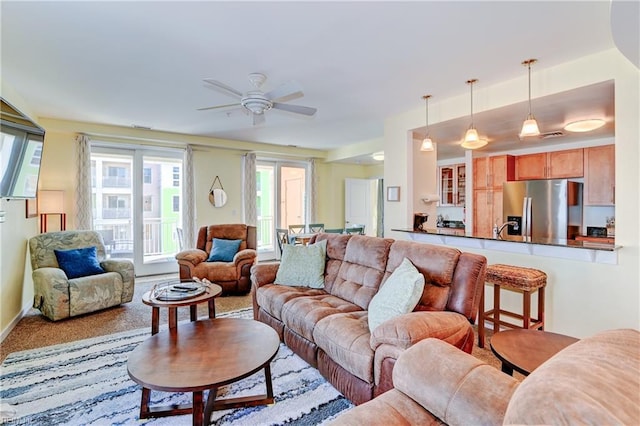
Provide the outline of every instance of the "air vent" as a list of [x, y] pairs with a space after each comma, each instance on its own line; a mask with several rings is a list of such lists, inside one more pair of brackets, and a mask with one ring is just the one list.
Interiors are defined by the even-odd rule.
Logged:
[[135, 129], [147, 130], [151, 130], [152, 128], [148, 126], [139, 125], [135, 124], [132, 124], [132, 127]]
[[542, 139], [554, 138], [564, 136], [564, 133], [561, 131], [553, 131], [551, 132], [543, 133], [539, 135], [539, 138]]

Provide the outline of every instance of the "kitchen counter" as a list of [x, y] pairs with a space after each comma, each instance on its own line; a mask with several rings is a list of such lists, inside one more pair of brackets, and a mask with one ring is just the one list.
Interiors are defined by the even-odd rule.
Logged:
[[452, 234], [450, 228], [432, 228], [422, 231], [410, 229], [392, 229], [392, 231], [407, 233], [412, 240], [431, 243], [509, 252], [561, 258], [598, 263], [617, 264], [617, 252], [622, 246], [588, 241], [537, 239], [525, 241], [523, 237], [508, 236], [509, 240], [489, 238], [463, 234]]

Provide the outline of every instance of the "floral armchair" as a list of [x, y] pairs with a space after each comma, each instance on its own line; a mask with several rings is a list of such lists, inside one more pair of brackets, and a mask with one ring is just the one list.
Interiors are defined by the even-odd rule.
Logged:
[[[195, 248], [183, 250], [176, 255], [179, 266], [180, 280], [201, 279], [206, 279], [221, 286], [224, 294], [246, 294], [251, 290], [250, 275], [250, 270], [257, 258], [257, 238], [256, 227], [243, 224], [222, 224], [216, 225], [203, 226], [199, 230]], [[237, 247], [227, 260], [223, 261], [211, 259], [216, 240], [231, 241], [240, 241]]]
[[[134, 290], [134, 267], [131, 261], [123, 259], [106, 259], [105, 246], [101, 235], [95, 231], [62, 231], [45, 233], [31, 238], [29, 242], [31, 264], [33, 269], [34, 297], [33, 307], [40, 310], [42, 314], [54, 321], [87, 313], [132, 301]], [[61, 268], [54, 250], [63, 251], [74, 249], [80, 250], [95, 247], [95, 264], [105, 272], [72, 278]]]

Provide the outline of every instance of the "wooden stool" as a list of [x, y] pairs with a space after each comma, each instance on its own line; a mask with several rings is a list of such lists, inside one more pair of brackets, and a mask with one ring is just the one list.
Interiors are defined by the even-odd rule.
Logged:
[[[484, 293], [484, 288], [481, 293], [478, 324], [478, 346], [484, 349], [485, 337], [485, 319], [493, 320], [493, 333], [500, 331], [500, 325], [511, 328], [534, 329], [544, 330], [544, 292], [547, 276], [544, 272], [536, 269], [500, 264], [487, 266], [486, 277], [486, 282], [493, 284], [494, 288], [494, 308], [485, 312]], [[523, 311], [522, 315], [500, 309], [500, 292], [501, 288], [523, 293]], [[538, 307], [537, 318], [531, 318], [531, 294], [538, 290]], [[523, 321], [522, 326], [499, 320], [501, 315], [512, 317]]]

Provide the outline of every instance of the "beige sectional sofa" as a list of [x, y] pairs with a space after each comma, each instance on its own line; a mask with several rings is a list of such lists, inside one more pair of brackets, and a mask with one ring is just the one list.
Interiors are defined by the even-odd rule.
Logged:
[[[356, 235], [328, 234], [321, 233], [311, 239], [311, 244], [326, 240], [326, 261], [324, 275], [324, 288], [312, 288], [274, 284], [279, 263], [260, 263], [253, 266], [251, 274], [254, 317], [274, 328], [287, 346], [313, 366], [353, 403], [360, 404], [392, 388], [392, 371], [396, 360], [407, 348], [424, 339], [434, 337], [470, 353], [473, 346], [474, 335], [471, 324], [475, 321], [486, 268], [486, 258], [452, 248], [412, 242]], [[424, 277], [425, 287], [414, 311], [386, 321], [370, 332], [368, 325], [367, 308], [377, 291], [406, 257]]]
[[628, 329], [605, 331], [572, 344], [545, 362], [521, 382], [478, 360], [435, 339], [428, 339], [417, 344], [403, 353], [398, 360], [393, 372], [394, 389], [339, 416], [331, 425], [367, 426], [411, 424], [430, 425], [440, 424], [461, 425], [571, 425], [640, 425], [640, 331]]

